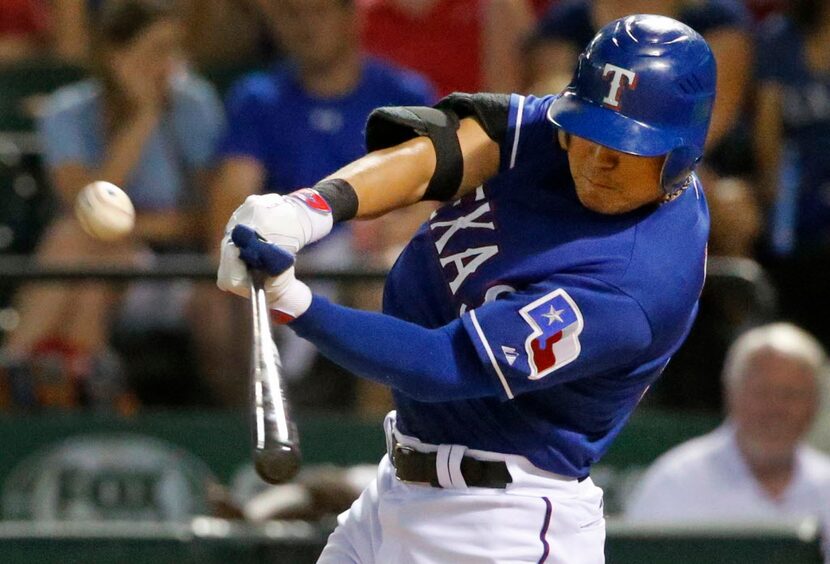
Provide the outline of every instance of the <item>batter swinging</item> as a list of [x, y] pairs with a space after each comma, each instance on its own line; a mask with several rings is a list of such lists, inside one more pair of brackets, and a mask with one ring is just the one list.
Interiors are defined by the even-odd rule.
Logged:
[[[603, 28], [582, 54], [573, 81], [563, 93], [540, 98], [519, 95], [453, 94], [433, 108], [387, 108], [376, 111], [367, 123], [368, 154], [313, 187], [288, 196], [250, 197], [229, 221], [219, 274], [219, 287], [244, 295], [247, 284], [245, 264], [270, 272], [269, 301], [297, 333], [345, 368], [393, 387], [397, 410], [386, 419], [388, 455], [381, 461], [377, 479], [341, 518], [321, 557], [323, 563], [603, 562], [604, 526], [601, 492], [588, 475], [690, 330], [704, 278], [709, 219], [703, 191], [693, 170], [703, 151], [715, 92], [715, 62], [705, 41], [689, 27], [666, 17], [638, 15], [618, 20]], [[447, 200], [410, 242], [387, 277], [383, 313], [356, 311], [315, 296], [284, 266], [292, 251], [325, 235], [335, 221], [375, 216], [423, 199]]]

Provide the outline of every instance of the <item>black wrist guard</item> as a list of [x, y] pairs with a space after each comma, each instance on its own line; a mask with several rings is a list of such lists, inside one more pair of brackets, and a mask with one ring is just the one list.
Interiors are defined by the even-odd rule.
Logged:
[[334, 223], [350, 220], [356, 216], [358, 208], [358, 199], [355, 191], [352, 185], [345, 180], [337, 178], [320, 181], [312, 187], [328, 204], [332, 211], [332, 216]]

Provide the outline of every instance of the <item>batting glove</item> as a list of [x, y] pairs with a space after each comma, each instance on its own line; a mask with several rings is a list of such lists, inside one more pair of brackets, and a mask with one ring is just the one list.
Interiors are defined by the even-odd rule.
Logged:
[[286, 323], [302, 315], [310, 307], [312, 296], [309, 286], [295, 278], [294, 264], [295, 260], [293, 255], [275, 244], [265, 241], [252, 228], [238, 224], [232, 231], [229, 245], [239, 260], [248, 268], [262, 271], [270, 275], [265, 284], [266, 299], [270, 308], [276, 311], [275, 319], [279, 322]]
[[309, 243], [317, 241], [330, 232], [333, 222], [331, 211], [325, 200], [316, 191], [309, 189], [303, 189], [284, 196], [273, 194], [249, 196], [245, 201], [232, 215], [226, 227], [220, 250], [220, 263], [217, 278], [217, 284], [220, 289], [248, 297], [250, 281], [246, 266], [240, 259], [237, 250], [231, 239], [231, 234], [236, 225], [245, 225], [251, 228], [268, 242], [273, 243], [288, 251], [292, 256]]

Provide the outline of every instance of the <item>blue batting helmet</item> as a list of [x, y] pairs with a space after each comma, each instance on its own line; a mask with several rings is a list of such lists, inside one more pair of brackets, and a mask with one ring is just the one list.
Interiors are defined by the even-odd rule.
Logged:
[[652, 15], [632, 15], [615, 21], [602, 28], [581, 55], [572, 82], [551, 105], [547, 118], [564, 131], [625, 153], [642, 156], [667, 155], [662, 172], [662, 188], [668, 195], [682, 187], [702, 155], [715, 97], [716, 67], [713, 55], [705, 40], [691, 28], [671, 18]]

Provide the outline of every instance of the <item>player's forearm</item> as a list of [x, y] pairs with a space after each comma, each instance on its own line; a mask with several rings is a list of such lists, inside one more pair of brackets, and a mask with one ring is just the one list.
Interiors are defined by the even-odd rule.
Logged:
[[373, 152], [347, 165], [327, 178], [338, 178], [347, 181], [354, 189], [358, 199], [358, 208], [356, 218], [371, 218], [420, 201], [435, 168], [436, 158], [434, 149], [428, 139], [419, 137], [393, 147]]
[[300, 336], [312, 342], [324, 355], [345, 368], [363, 377], [389, 386], [419, 401], [431, 402], [448, 401], [498, 395], [494, 382], [481, 367], [474, 348], [460, 322], [454, 322], [442, 328], [430, 329], [380, 313], [356, 310], [333, 304], [324, 298], [315, 296], [309, 309], [289, 325]]
[[[354, 188], [358, 201], [357, 218], [372, 218], [402, 207], [421, 201], [436, 168], [436, 153], [432, 142], [427, 137], [418, 137], [391, 148], [375, 151], [338, 170], [327, 178], [338, 178], [346, 181]], [[499, 171], [499, 149], [497, 143], [490, 139], [475, 119], [468, 118], [462, 120], [457, 133], [463, 159], [463, 176], [455, 197], [460, 197], [476, 188]]]

